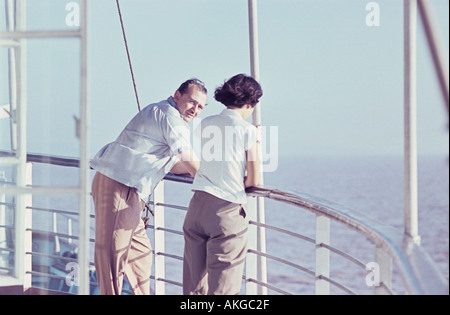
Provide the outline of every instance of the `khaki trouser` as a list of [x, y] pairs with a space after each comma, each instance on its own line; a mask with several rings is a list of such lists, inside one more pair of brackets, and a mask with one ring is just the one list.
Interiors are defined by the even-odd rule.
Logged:
[[242, 205], [229, 202], [202, 191], [196, 191], [190, 203], [183, 227], [185, 239], [185, 244], [183, 274], [183, 294], [190, 294], [217, 294], [226, 295], [239, 294], [241, 286], [243, 271], [247, 248], [247, 242], [248, 218]]
[[150, 242], [146, 234], [146, 230], [141, 217], [144, 205], [135, 188], [131, 188], [115, 181], [97, 172], [93, 180], [92, 189], [96, 215], [95, 264], [100, 293], [106, 295], [120, 295], [122, 291], [123, 278], [125, 274], [135, 294], [139, 295], [150, 294], [150, 279], [152, 260], [152, 251]]

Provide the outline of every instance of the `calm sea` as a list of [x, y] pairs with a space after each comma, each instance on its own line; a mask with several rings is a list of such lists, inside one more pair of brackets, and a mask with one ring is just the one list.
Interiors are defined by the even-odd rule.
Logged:
[[[396, 228], [402, 232], [404, 224], [403, 162], [401, 157], [338, 158], [324, 157], [313, 158], [297, 157], [280, 158], [277, 172], [264, 174], [265, 185], [285, 191], [304, 193], [340, 204]], [[448, 157], [420, 157], [419, 162], [419, 230], [422, 246], [430, 255], [446, 278], [449, 279], [449, 164]], [[312, 238], [315, 234], [315, 215], [297, 208], [269, 200], [265, 202], [267, 224], [275, 225]], [[267, 231], [267, 252], [272, 255], [279, 256], [314, 271], [314, 245], [304, 241], [287, 237], [279, 233]], [[302, 271], [268, 260], [268, 279], [271, 284], [294, 294], [313, 294], [314, 277]], [[337, 224], [331, 223], [331, 245], [350, 254], [365, 264], [374, 261], [374, 249], [364, 237]], [[373, 290], [365, 284], [366, 270], [332, 253], [331, 258], [331, 277], [356, 292], [370, 294]], [[68, 185], [76, 180], [76, 171], [71, 170], [69, 174], [61, 168], [54, 170], [46, 166], [35, 165], [34, 170], [34, 184]], [[179, 205], [188, 205], [192, 193], [187, 185], [176, 183], [166, 183], [166, 202]], [[33, 201], [36, 206], [47, 206], [51, 204], [59, 209], [70, 210], [77, 205], [77, 200], [68, 197], [56, 198], [37, 197]], [[181, 230], [185, 212], [180, 210], [166, 209], [165, 223], [168, 228]], [[182, 264], [178, 259], [166, 258], [166, 270], [167, 278], [181, 283]], [[178, 235], [166, 235], [166, 251], [171, 254], [182, 256], [183, 250], [183, 237]], [[51, 229], [50, 219], [39, 213], [33, 213], [34, 222]], [[181, 288], [167, 284], [167, 294], [181, 294]], [[394, 289], [403, 294], [403, 286], [400, 279], [394, 276]], [[334, 294], [342, 294], [341, 290], [332, 286], [330, 291]], [[152, 231], [148, 231], [149, 236], [153, 243]], [[62, 225], [66, 225], [66, 220], [59, 220]]]

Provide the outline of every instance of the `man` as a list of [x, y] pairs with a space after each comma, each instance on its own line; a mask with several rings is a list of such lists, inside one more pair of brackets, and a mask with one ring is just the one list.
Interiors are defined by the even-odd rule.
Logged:
[[207, 91], [203, 83], [195, 78], [183, 83], [173, 96], [164, 101], [147, 106], [131, 120], [115, 141], [103, 147], [90, 163], [97, 172], [92, 183], [92, 192], [95, 206], [96, 222], [95, 264], [100, 293], [110, 295], [121, 294], [124, 274], [126, 276], [135, 294], [143, 295], [151, 293], [149, 282], [152, 260], [152, 250], [141, 215], [144, 208], [144, 202], [152, 192], [154, 188], [169, 171], [176, 174], [187, 174], [194, 177], [199, 167], [199, 161], [193, 152], [190, 142], [190, 132], [187, 123], [194, 119], [206, 105]]

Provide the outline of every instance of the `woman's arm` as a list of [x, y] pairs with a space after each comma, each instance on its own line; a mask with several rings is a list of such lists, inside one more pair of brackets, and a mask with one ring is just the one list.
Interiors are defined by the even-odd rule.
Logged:
[[246, 150], [247, 160], [247, 166], [246, 164], [247, 171], [247, 175], [244, 180], [244, 182], [245, 188], [255, 186], [259, 184], [260, 176], [260, 165], [259, 150], [260, 144], [258, 140], [247, 152]]

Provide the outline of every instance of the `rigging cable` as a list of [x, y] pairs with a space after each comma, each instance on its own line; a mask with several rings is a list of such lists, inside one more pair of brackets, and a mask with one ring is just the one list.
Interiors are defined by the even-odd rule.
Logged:
[[[129, 66], [133, 84], [134, 88], [135, 95], [137, 103], [138, 110], [141, 111], [141, 109], [137, 90], [131, 59], [129, 51], [127, 39], [126, 37], [124, 25], [120, 7], [119, 0], [116, 0], [117, 8], [120, 20], [121, 27], [122, 29], [123, 38], [126, 50]], [[146, 213], [145, 217], [142, 217], [142, 219], [146, 228], [149, 226], [150, 222], [150, 215], [151, 213], [153, 217], [154, 215], [154, 211], [150, 208], [151, 201], [149, 196], [148, 200], [144, 207], [143, 211], [147, 212]]]
[[134, 74], [131, 59], [128, 46], [126, 35], [120, 7], [119, 0], [116, 0], [119, 17], [123, 35], [123, 37], [125, 45], [130, 70], [133, 83], [135, 95], [137, 103], [138, 108], [139, 112], [141, 109], [138, 94], [134, 76]]

